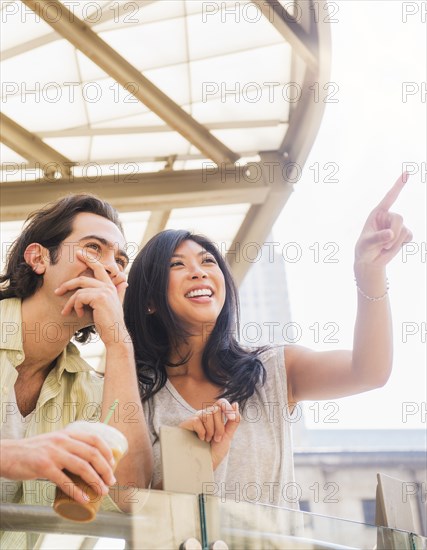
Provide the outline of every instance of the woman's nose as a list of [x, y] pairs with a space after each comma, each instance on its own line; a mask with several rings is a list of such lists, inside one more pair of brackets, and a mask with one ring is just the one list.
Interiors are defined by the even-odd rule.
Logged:
[[202, 278], [206, 278], [207, 276], [206, 272], [202, 269], [202, 266], [198, 265], [194, 267], [191, 273], [191, 278], [194, 279]]

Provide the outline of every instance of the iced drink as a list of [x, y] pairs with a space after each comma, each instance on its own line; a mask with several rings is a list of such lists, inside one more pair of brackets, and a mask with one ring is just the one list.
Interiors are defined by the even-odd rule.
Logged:
[[[54, 503], [54, 510], [63, 517], [74, 521], [83, 522], [89, 522], [95, 519], [98, 510], [104, 497], [98, 493], [87, 483], [79, 476], [65, 470], [66, 475], [80, 488], [89, 496], [90, 500], [86, 503], [82, 504], [76, 501], [67, 495], [58, 487], [56, 489], [56, 495]], [[126, 437], [118, 430], [108, 425], [97, 422], [93, 422], [77, 421], [67, 426], [65, 429], [99, 435], [110, 447], [112, 451], [115, 463], [112, 470], [115, 470], [122, 456], [127, 452], [128, 444]]]

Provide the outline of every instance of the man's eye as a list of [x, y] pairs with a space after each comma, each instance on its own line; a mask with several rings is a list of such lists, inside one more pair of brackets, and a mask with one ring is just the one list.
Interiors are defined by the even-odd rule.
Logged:
[[94, 250], [99, 251], [101, 250], [101, 246], [97, 243], [88, 243], [84, 246], [87, 248], [90, 248]]

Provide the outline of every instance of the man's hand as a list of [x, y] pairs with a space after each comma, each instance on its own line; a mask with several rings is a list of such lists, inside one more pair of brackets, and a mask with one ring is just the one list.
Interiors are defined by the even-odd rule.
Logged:
[[211, 407], [198, 411], [196, 415], [179, 424], [179, 427], [196, 432], [199, 438], [203, 441], [210, 442], [213, 467], [214, 471], [229, 451], [232, 439], [238, 427], [241, 418], [237, 401], [231, 405], [226, 399], [222, 398], [215, 402]]
[[78, 502], [85, 503], [90, 498], [71, 481], [64, 470], [79, 476], [101, 496], [108, 494], [108, 487], [116, 482], [112, 468], [114, 462], [111, 450], [100, 437], [82, 432], [72, 432], [64, 429], [50, 433], [19, 440], [1, 440], [0, 445], [0, 475], [11, 480], [49, 479], [61, 488], [63, 492]]
[[59, 296], [74, 291], [62, 310], [63, 315], [70, 315], [74, 309], [79, 318], [83, 318], [85, 307], [90, 307], [93, 312], [93, 319], [96, 329], [105, 345], [121, 342], [130, 341], [124, 322], [122, 304], [127, 284], [125, 274], [112, 266], [105, 266], [94, 257], [78, 250], [78, 258], [86, 263], [88, 267], [93, 271], [94, 277], [82, 276], [67, 281], [60, 285], [54, 292]]

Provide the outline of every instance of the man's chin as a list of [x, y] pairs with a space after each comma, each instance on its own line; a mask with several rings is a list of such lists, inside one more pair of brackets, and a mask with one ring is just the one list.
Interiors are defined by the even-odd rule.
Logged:
[[81, 327], [81, 329], [89, 327], [94, 325], [93, 314], [93, 309], [87, 306], [84, 306], [84, 313], [83, 317], [79, 318], [79, 324]]

